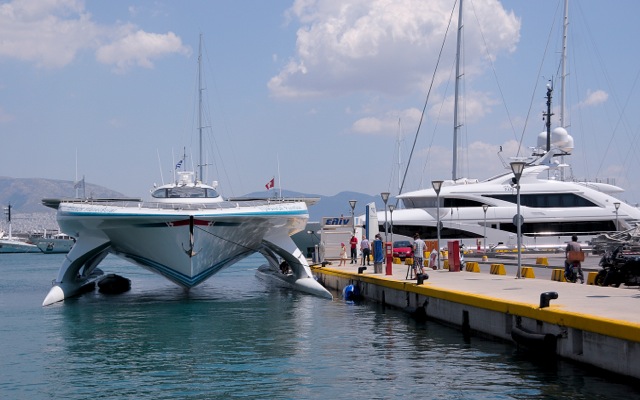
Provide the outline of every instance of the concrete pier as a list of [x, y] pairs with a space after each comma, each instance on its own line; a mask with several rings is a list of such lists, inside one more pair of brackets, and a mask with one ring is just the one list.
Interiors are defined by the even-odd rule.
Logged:
[[416, 280], [407, 280], [407, 265], [393, 264], [391, 275], [373, 273], [373, 265], [359, 275], [357, 264], [337, 267], [337, 263], [324, 266], [312, 266], [313, 272], [325, 287], [339, 291], [349, 284], [357, 285], [366, 299], [403, 309], [459, 327], [466, 332], [475, 332], [514, 342], [537, 351], [551, 351], [559, 356], [601, 368], [616, 373], [640, 379], [640, 291], [636, 288], [618, 288], [576, 284], [551, 280], [552, 270], [562, 268], [559, 256], [538, 267], [531, 267], [537, 278], [515, 278], [515, 266], [507, 264], [506, 275], [491, 273], [492, 266], [505, 260], [493, 259], [478, 263], [479, 272], [466, 272], [452, 272], [442, 269], [436, 270], [426, 269], [430, 278], [419, 285]]

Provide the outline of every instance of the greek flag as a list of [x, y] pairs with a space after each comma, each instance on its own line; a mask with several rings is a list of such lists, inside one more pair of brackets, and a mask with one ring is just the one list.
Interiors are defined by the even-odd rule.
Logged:
[[176, 165], [175, 168], [176, 170], [180, 168], [183, 162], [182, 158]]

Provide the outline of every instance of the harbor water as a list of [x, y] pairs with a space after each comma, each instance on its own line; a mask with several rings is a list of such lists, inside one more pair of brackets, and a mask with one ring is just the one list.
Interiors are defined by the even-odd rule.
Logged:
[[189, 293], [160, 277], [110, 255], [100, 264], [105, 273], [116, 273], [132, 279], [132, 290], [122, 295], [103, 295], [96, 291], [44, 308], [40, 306], [65, 255], [27, 254], [0, 255], [0, 344], [0, 399], [76, 399], [99, 398], [136, 399], [204, 399], [227, 398], [302, 399], [352, 398], [356, 399], [401, 398], [466, 399], [640, 399], [640, 392], [634, 384], [599, 371], [564, 361], [535, 358], [518, 350], [514, 345], [474, 336], [466, 337], [460, 331], [432, 321], [422, 322], [412, 319], [407, 313], [373, 304], [344, 302], [336, 292], [332, 301], [269, 286], [254, 276], [255, 269], [265, 260], [255, 255], [215, 276]]

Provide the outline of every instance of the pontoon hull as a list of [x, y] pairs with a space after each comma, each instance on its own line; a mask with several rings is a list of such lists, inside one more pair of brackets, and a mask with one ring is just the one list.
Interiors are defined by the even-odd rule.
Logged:
[[191, 210], [183, 209], [121, 206], [83, 203], [61, 203], [58, 210], [58, 221], [62, 231], [76, 237], [77, 241], [63, 263], [53, 288], [43, 305], [47, 305], [76, 294], [98, 263], [109, 253], [115, 254], [164, 277], [187, 289], [196, 286], [223, 269], [256, 252], [263, 252], [267, 245], [278, 257], [287, 258], [301, 278], [312, 276], [306, 260], [289, 237], [304, 228], [309, 215], [304, 203], [281, 203], [271, 204], [263, 202], [257, 205], [237, 203]]

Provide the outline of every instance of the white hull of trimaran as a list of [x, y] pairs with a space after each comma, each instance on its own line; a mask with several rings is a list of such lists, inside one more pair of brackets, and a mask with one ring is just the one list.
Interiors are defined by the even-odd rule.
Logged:
[[289, 263], [297, 280], [304, 280], [304, 287], [310, 287], [307, 291], [322, 297], [331, 298], [331, 294], [314, 280], [306, 260], [289, 236], [303, 229], [309, 216], [304, 202], [263, 202], [226, 202], [205, 206], [167, 207], [167, 204], [129, 206], [69, 202], [60, 204], [58, 210], [58, 220], [61, 230], [77, 238], [76, 243], [63, 263], [53, 287], [42, 304], [48, 305], [80, 293], [84, 285], [91, 279], [93, 270], [108, 253], [113, 253], [162, 276], [187, 289], [196, 286], [221, 270], [256, 252], [269, 256], [280, 257]]

